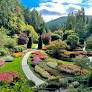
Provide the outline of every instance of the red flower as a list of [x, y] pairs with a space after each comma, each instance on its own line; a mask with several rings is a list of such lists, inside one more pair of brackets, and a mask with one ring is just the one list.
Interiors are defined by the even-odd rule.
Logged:
[[15, 72], [2, 72], [4, 73], [0, 73], [0, 81], [5, 81], [9, 83], [13, 81], [14, 78], [18, 77], [17, 73]]

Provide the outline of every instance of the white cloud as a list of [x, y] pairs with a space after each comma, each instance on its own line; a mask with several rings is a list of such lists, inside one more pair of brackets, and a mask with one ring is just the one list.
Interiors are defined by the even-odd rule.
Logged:
[[[46, 22], [51, 20], [54, 19], [58, 18], [62, 16], [66, 16], [69, 12], [68, 11], [72, 6], [72, 10], [74, 7], [74, 11], [76, 11], [80, 9], [81, 9], [81, 5], [85, 5], [89, 6], [89, 8], [87, 7], [86, 6], [85, 11], [86, 15], [92, 15], [92, 5], [91, 7], [92, 3], [92, 0], [87, 0], [83, 2], [82, 1], [84, 0], [51, 0], [51, 2], [40, 3], [39, 7], [36, 8], [39, 12], [43, 10], [46, 10], [50, 12], [55, 12], [61, 14], [59, 15], [50, 15], [49, 13], [47, 14], [45, 13], [44, 15], [44, 11], [42, 14], [43, 18]], [[67, 5], [64, 5], [64, 3], [67, 3]], [[47, 1], [49, 0], [45, 0]]]
[[92, 7], [88, 8], [86, 8], [85, 11], [86, 15], [92, 15]]

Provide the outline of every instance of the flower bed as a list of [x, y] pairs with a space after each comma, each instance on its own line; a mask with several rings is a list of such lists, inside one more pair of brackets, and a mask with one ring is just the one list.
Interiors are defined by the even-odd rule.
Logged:
[[16, 52], [18, 53], [13, 53], [12, 56], [15, 57], [22, 57], [23, 56], [23, 52]]
[[6, 63], [2, 60], [0, 60], [0, 67]]
[[84, 75], [88, 74], [88, 71], [85, 69], [81, 69], [80, 66], [75, 65], [71, 64], [62, 64], [58, 66], [58, 69], [62, 72], [73, 75]]
[[0, 73], [0, 81], [7, 82], [9, 83], [13, 81], [14, 78], [18, 77], [18, 76], [17, 72], [2, 72], [4, 73]]
[[33, 53], [32, 51], [33, 58], [32, 59], [32, 63], [35, 64], [36, 64], [48, 58], [48, 56], [42, 52], [40, 51], [34, 51]]

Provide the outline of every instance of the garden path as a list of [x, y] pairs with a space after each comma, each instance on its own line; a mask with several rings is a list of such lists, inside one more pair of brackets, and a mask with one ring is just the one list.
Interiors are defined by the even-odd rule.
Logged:
[[36, 76], [34, 74], [30, 69], [29, 64], [28, 66], [27, 62], [29, 55], [33, 52], [31, 51], [35, 51], [33, 50], [28, 52], [24, 55], [24, 56], [22, 60], [22, 67], [23, 71], [28, 79], [28, 80], [32, 80], [35, 84], [37, 86], [42, 85], [40, 84], [46, 83], [44, 81], [40, 79]]

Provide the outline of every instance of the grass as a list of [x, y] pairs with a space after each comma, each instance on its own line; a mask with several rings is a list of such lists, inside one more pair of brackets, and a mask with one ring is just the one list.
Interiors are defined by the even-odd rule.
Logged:
[[22, 58], [20, 57], [18, 58], [17, 58], [13, 61], [12, 62], [8, 62], [4, 65], [1, 67], [0, 68], [0, 72], [10, 72], [14, 71], [18, 72], [20, 77], [25, 78], [25, 76], [22, 70], [22, 68], [21, 64]]
[[38, 44], [32, 44], [32, 49], [36, 49]]

